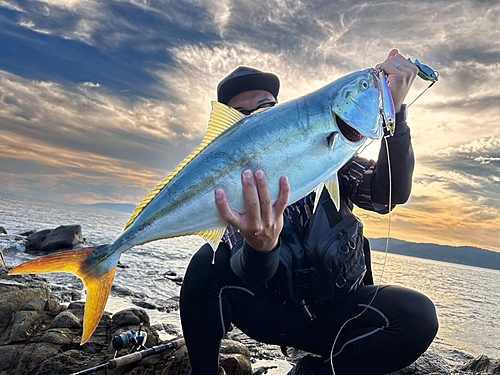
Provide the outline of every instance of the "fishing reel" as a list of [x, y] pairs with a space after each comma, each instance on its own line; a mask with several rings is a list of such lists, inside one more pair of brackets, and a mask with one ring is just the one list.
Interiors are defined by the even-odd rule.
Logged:
[[130, 352], [137, 351], [142, 349], [146, 349], [145, 345], [147, 338], [147, 334], [144, 330], [143, 332], [142, 329], [143, 324], [141, 323], [137, 332], [133, 330], [127, 331], [113, 337], [112, 342], [112, 347], [116, 350], [115, 357], [117, 352], [123, 349], [130, 349]]

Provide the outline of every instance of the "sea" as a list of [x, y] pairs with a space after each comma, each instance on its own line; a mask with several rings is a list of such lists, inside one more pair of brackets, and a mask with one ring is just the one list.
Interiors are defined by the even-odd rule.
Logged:
[[[444, 353], [451, 353], [447, 360], [453, 360], [453, 352], [463, 352], [475, 357], [483, 354], [493, 358], [500, 358], [500, 271], [412, 257], [390, 254], [390, 242], [389, 238], [389, 252], [373, 251], [373, 263], [375, 282], [386, 284], [397, 284], [416, 289], [430, 297], [436, 305], [440, 326], [437, 336], [432, 345]], [[110, 243], [119, 236], [131, 214], [81, 205], [65, 204], [10, 195], [0, 194], [0, 223], [10, 235], [35, 230], [51, 229], [61, 225], [81, 225], [83, 234], [89, 246]], [[120, 263], [124, 266], [117, 269], [114, 285], [147, 295], [147, 301], [156, 306], [167, 306], [178, 298], [180, 287], [175, 279], [183, 277], [190, 258], [205, 241], [201, 238], [193, 236], [158, 241], [136, 247], [123, 254]], [[160, 323], [180, 327], [179, 315], [177, 310], [147, 309], [152, 324]], [[105, 310], [112, 313], [133, 305], [134, 297], [110, 297]], [[7, 264], [12, 267], [34, 256], [12, 249], [4, 252]], [[66, 274], [54, 274], [49, 276], [51, 282], [72, 285], [74, 276]]]

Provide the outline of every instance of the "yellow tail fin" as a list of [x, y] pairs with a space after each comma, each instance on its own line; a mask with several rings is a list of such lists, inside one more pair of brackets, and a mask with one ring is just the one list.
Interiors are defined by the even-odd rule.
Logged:
[[8, 275], [20, 274], [37, 273], [67, 272], [74, 274], [82, 280], [87, 290], [87, 299], [84, 313], [83, 332], [81, 341], [81, 345], [88, 341], [98, 325], [102, 315], [110, 292], [116, 269], [116, 262], [107, 257], [100, 262], [96, 259], [90, 260], [91, 256], [95, 253], [97, 248], [91, 247], [87, 248], [63, 252], [39, 258], [22, 264], [12, 269]]

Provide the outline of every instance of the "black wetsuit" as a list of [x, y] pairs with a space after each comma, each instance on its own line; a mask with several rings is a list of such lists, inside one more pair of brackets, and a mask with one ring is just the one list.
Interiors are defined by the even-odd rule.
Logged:
[[[220, 243], [212, 264], [213, 251], [207, 243], [193, 257], [187, 269], [180, 295], [180, 311], [183, 330], [192, 368], [192, 375], [217, 375], [220, 342], [232, 323], [252, 338], [270, 344], [285, 345], [322, 356], [315, 374], [331, 374], [330, 358], [332, 354], [335, 374], [383, 374], [394, 371], [412, 363], [426, 350], [434, 338], [438, 328], [438, 324], [434, 305], [427, 297], [411, 289], [390, 285], [374, 286], [369, 263], [364, 285], [333, 304], [310, 304], [310, 308], [316, 318], [310, 321], [299, 304], [287, 301], [280, 261], [280, 247], [268, 253], [257, 252], [242, 241], [226, 236], [227, 241]], [[388, 168], [385, 146], [383, 142], [378, 163], [371, 163], [355, 157], [339, 173], [341, 185], [341, 199], [351, 207], [353, 203], [362, 208], [382, 213], [388, 213]], [[409, 129], [398, 113], [395, 136], [388, 138], [391, 165], [393, 205], [406, 202], [410, 194], [414, 161]], [[287, 211], [295, 227], [307, 227], [304, 211], [306, 204], [302, 201], [288, 207]], [[348, 322], [340, 331], [333, 350], [332, 346], [342, 324], [366, 309], [361, 316]]]

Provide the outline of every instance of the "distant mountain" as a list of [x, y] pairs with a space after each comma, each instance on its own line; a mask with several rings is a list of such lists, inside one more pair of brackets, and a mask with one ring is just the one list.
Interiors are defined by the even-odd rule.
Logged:
[[108, 210], [123, 212], [128, 213], [133, 213], [136, 207], [135, 205], [131, 204], [124, 204], [104, 203], [95, 203], [97, 204], [92, 204], [84, 205], [90, 207], [91, 207]]
[[[462, 246], [458, 247], [425, 243], [414, 243], [390, 238], [388, 252], [390, 253], [448, 262], [491, 269], [500, 270], [500, 253], [479, 248]], [[386, 242], [385, 238], [370, 239], [370, 243], [373, 250], [385, 252]]]

